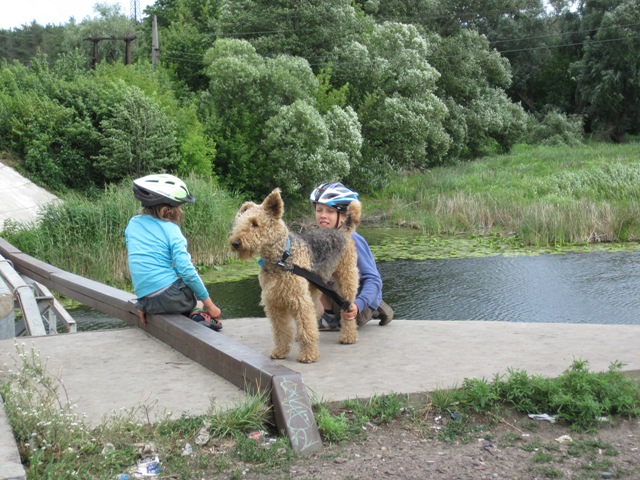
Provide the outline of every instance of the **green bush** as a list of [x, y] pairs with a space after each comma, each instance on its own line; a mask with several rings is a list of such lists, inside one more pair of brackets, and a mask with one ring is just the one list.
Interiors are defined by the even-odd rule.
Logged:
[[525, 138], [527, 143], [534, 145], [540, 144], [544, 145], [557, 146], [563, 145], [574, 146], [582, 144], [583, 138], [583, 117], [580, 115], [569, 115], [554, 111], [546, 113], [540, 120], [531, 114], [528, 118], [527, 127], [527, 132]]

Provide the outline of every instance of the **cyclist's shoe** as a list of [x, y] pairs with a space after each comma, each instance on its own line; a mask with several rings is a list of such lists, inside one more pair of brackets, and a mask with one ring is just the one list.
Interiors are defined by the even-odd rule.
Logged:
[[219, 319], [215, 319], [213, 318], [201, 308], [195, 308], [189, 316], [191, 319], [217, 332], [221, 330], [223, 326]]
[[388, 324], [393, 320], [394, 316], [394, 312], [392, 308], [387, 304], [383, 300], [380, 305], [376, 311], [378, 315], [374, 314], [374, 318], [378, 318], [380, 320], [379, 323], [380, 326], [384, 326]]
[[332, 313], [324, 312], [318, 321], [318, 327], [320, 331], [336, 331], [340, 329], [340, 318], [336, 316], [336, 315]]

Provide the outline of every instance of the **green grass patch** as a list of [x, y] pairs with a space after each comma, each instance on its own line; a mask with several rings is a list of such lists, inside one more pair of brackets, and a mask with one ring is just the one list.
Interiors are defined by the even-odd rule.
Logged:
[[640, 202], [640, 144], [611, 145], [602, 143], [575, 147], [517, 146], [510, 154], [485, 157], [471, 162], [435, 168], [421, 174], [399, 175], [385, 188], [372, 197], [364, 199], [365, 215], [387, 219], [391, 225], [414, 227], [423, 236], [449, 237], [459, 235], [485, 236], [497, 233], [529, 246], [543, 246], [636, 241], [640, 236], [640, 221], [638, 213]]
[[[131, 289], [124, 232], [130, 218], [139, 212], [140, 206], [131, 193], [131, 181], [126, 181], [121, 184], [108, 186], [100, 196], [88, 198], [73, 194], [65, 196], [62, 204], [45, 206], [40, 223], [23, 224], [5, 221], [1, 234], [6, 240], [25, 253], [65, 270], [114, 286], [127, 289]], [[218, 266], [229, 262], [233, 258], [226, 241], [234, 217], [241, 200], [209, 182], [193, 176], [185, 179], [197, 202], [185, 205], [182, 229], [187, 239], [190, 253], [195, 264], [200, 266], [200, 271], [215, 270]]]
[[[490, 156], [422, 172], [398, 173], [386, 187], [371, 195], [363, 195], [363, 223], [360, 229], [370, 242], [377, 261], [408, 259], [480, 257], [494, 255], [526, 255], [598, 250], [638, 250], [640, 246], [640, 142], [618, 145], [596, 143], [570, 147], [559, 147], [518, 145], [510, 154]], [[63, 269], [118, 287], [130, 289], [123, 232], [129, 219], [140, 208], [131, 193], [131, 181], [109, 187], [91, 199], [73, 194], [65, 196], [63, 205], [45, 207], [40, 224], [23, 225], [8, 221], [2, 227], [1, 235], [23, 252]], [[198, 201], [185, 207], [184, 230], [194, 262], [208, 283], [241, 279], [256, 274], [258, 269], [254, 261], [236, 262], [226, 242], [233, 219], [243, 199], [193, 175], [186, 180]], [[309, 201], [286, 202], [286, 220], [295, 229], [314, 223]]]

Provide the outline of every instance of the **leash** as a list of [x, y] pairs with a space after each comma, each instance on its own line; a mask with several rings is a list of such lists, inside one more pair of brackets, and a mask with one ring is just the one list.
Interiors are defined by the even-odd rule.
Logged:
[[[351, 302], [341, 297], [335, 289], [322, 280], [317, 274], [295, 264], [287, 265], [286, 261], [290, 256], [291, 240], [289, 235], [287, 238], [284, 252], [280, 260], [274, 264], [278, 266], [284, 270], [289, 271], [296, 275], [300, 276], [312, 283], [323, 293], [332, 300], [344, 311], [348, 311], [351, 307]], [[258, 262], [261, 267], [264, 267], [264, 262], [261, 258]]]

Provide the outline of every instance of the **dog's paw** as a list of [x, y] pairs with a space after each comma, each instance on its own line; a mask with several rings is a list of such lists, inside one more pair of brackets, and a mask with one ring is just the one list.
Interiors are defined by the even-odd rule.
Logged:
[[297, 359], [297, 362], [309, 364], [307, 363], [313, 363], [317, 362], [318, 358], [318, 356], [308, 355], [304, 355], [300, 354]]
[[286, 359], [288, 355], [288, 352], [285, 352], [277, 350], [273, 350], [270, 355], [270, 358], [273, 359]]
[[339, 343], [342, 344], [354, 344], [358, 342], [357, 334], [344, 334], [342, 332], [339, 338]]

